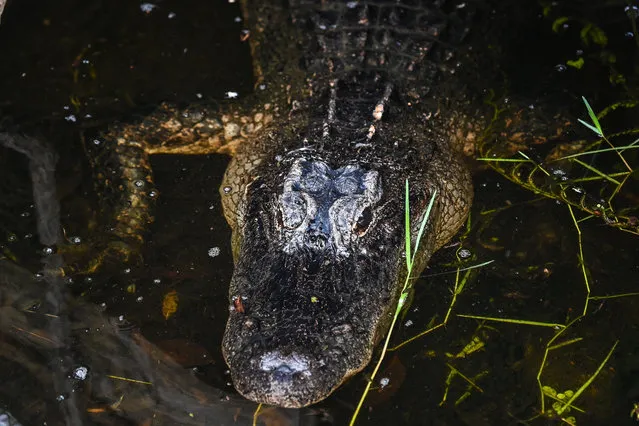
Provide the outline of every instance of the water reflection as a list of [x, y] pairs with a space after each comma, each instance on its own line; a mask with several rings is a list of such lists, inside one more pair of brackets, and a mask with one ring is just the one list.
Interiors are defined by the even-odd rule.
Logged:
[[[42, 272], [36, 274], [13, 261], [6, 254], [0, 258], [0, 342], [0, 405], [9, 408], [0, 421], [10, 425], [9, 413], [23, 424], [90, 424], [121, 425], [124, 421], [140, 424], [222, 425], [251, 424], [255, 404], [205, 384], [151, 343], [125, 321], [109, 317], [97, 306], [72, 296], [68, 286], [57, 272], [63, 264], [61, 255], [55, 253], [55, 245], [61, 242], [59, 208], [55, 194], [55, 155], [47, 146], [34, 139], [0, 134], [0, 142], [26, 155], [29, 159], [39, 239], [45, 248], [41, 252]], [[270, 425], [308, 425], [317, 424], [313, 417], [300, 410], [268, 409], [260, 419]]]

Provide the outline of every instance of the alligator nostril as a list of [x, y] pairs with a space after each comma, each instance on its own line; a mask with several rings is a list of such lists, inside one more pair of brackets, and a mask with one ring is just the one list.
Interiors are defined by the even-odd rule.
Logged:
[[272, 371], [272, 378], [274, 382], [288, 382], [292, 380], [294, 373], [296, 372], [287, 365], [281, 365]]
[[310, 361], [306, 356], [295, 352], [285, 355], [278, 351], [272, 351], [262, 355], [260, 362], [260, 370], [271, 373], [271, 377], [274, 382], [287, 382], [292, 380], [294, 376], [299, 375], [310, 376]]

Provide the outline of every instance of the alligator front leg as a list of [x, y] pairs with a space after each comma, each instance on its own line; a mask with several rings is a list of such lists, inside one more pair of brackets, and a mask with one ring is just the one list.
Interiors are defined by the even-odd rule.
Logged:
[[609, 199], [605, 199], [600, 186], [587, 186], [586, 180], [580, 183], [573, 182], [570, 176], [573, 168], [577, 165], [571, 158], [561, 159], [586, 150], [586, 141], [578, 135], [581, 128], [575, 126], [576, 121], [569, 118], [550, 104], [525, 104], [520, 101], [511, 101], [501, 107], [493, 104], [494, 110], [491, 123], [477, 145], [478, 153], [492, 169], [514, 183], [538, 195], [557, 200], [593, 216], [600, 217], [608, 224], [625, 229], [636, 230], [636, 225], [624, 218], [616, 215]]
[[97, 191], [99, 195], [101, 222], [106, 224], [92, 243], [93, 253], [74, 256], [75, 249], [68, 247], [66, 252], [73, 258], [63, 273], [92, 273], [106, 261], [120, 262], [127, 261], [139, 254], [147, 228], [153, 220], [153, 205], [158, 193], [154, 187], [149, 155], [156, 154], [206, 154], [221, 153], [233, 155], [237, 146], [257, 134], [271, 122], [278, 109], [274, 104], [260, 103], [253, 107], [227, 104], [224, 109], [201, 106], [179, 108], [166, 103], [137, 122], [115, 124], [99, 137], [85, 141], [85, 146], [95, 174]]
[[136, 141], [144, 141], [145, 151], [149, 154], [175, 154], [188, 155], [222, 153], [233, 155], [237, 146], [261, 130], [273, 120], [273, 115], [278, 109], [271, 104], [267, 103], [256, 106], [228, 105], [223, 111], [216, 111], [210, 107], [196, 106], [180, 109], [168, 104], [163, 104], [154, 112], [135, 125], [122, 126], [109, 133], [121, 140]]

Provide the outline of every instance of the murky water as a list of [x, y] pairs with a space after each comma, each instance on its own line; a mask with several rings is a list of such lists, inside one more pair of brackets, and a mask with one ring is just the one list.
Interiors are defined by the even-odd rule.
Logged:
[[[435, 256], [416, 288], [414, 302], [393, 339], [396, 345], [445, 318], [455, 283], [456, 253], [462, 246], [473, 258], [468, 264], [494, 263], [472, 271], [446, 325], [388, 355], [377, 380], [389, 379], [370, 393], [357, 424], [456, 425], [519, 425], [540, 414], [540, 391], [537, 378], [546, 346], [571, 343], [550, 351], [539, 381], [568, 398], [593, 375], [617, 340], [614, 353], [567, 414], [548, 414], [531, 420], [530, 424], [554, 424], [573, 415], [579, 425], [634, 424], [628, 413], [639, 399], [639, 351], [635, 336], [639, 320], [636, 297], [589, 300], [588, 314], [551, 343], [554, 334], [584, 310], [586, 291], [575, 226], [565, 205], [536, 197], [493, 172], [478, 171], [475, 178], [476, 196], [470, 231]], [[153, 158], [156, 185], [161, 194], [142, 263], [74, 280], [77, 314], [69, 316], [88, 330], [101, 328], [106, 318], [116, 318], [117, 327], [140, 332], [83, 339], [77, 335], [60, 346], [15, 339], [17, 315], [11, 327], [0, 328], [0, 344], [6, 343], [0, 373], [4, 384], [0, 406], [16, 414], [24, 424], [64, 424], [64, 419], [77, 418], [76, 424], [150, 424], [149, 413], [155, 411], [165, 424], [250, 424], [255, 405], [235, 395], [219, 348], [227, 314], [227, 287], [232, 271], [229, 237], [217, 192], [228, 158], [175, 156]], [[60, 156], [56, 176], [65, 234], [89, 242], [95, 222], [96, 199], [80, 135], [105, 129], [116, 119], [133, 120], [163, 100], [180, 103], [216, 102], [232, 91], [244, 97], [253, 87], [248, 46], [239, 40], [242, 24], [238, 5], [225, 2], [163, 2], [151, 5], [135, 1], [12, 1], [0, 24], [0, 121], [3, 130], [29, 134], [49, 141]], [[565, 100], [567, 112], [587, 117], [579, 96], [585, 95], [600, 108], [626, 94], [626, 89], [609, 84], [608, 68], [597, 64], [601, 48], [583, 46], [579, 36], [586, 22], [595, 22], [605, 30], [619, 70], [628, 76], [629, 90], [636, 90], [628, 71], [639, 65], [632, 27], [622, 4], [597, 7], [566, 1], [551, 13], [582, 16], [559, 25], [559, 35], [551, 32], [552, 19], [541, 17], [542, 7], [522, 8], [521, 31], [511, 33], [504, 47], [512, 92], [537, 104], [543, 96]], [[0, 264], [0, 274], [19, 287], [6, 287], [2, 303], [13, 293], [33, 304], [45, 289], [22, 272], [39, 270], [42, 246], [37, 242], [27, 160], [5, 148], [1, 152], [0, 248], [24, 268], [21, 272]], [[636, 236], [608, 227], [595, 218], [580, 223], [591, 294], [598, 296], [636, 292], [639, 249]], [[347, 424], [369, 375], [369, 368], [322, 402], [306, 410], [270, 410], [260, 419], [265, 424]], [[54, 379], [41, 379], [59, 362], [72, 370], [86, 365], [94, 376], [134, 374], [143, 361], [163, 359], [140, 341], [148, 341], [171, 353], [186, 369], [182, 377], [172, 363], [156, 374], [154, 392], [95, 379], [90, 386], [74, 377], [66, 388]], [[458, 314], [552, 323], [558, 327], [509, 324], [465, 318]], [[166, 320], [162, 305], [168, 293], [178, 295], [178, 310]], [[63, 408], [73, 393], [94, 397], [74, 400], [81, 412], [74, 414]], [[626, 204], [636, 204], [636, 177], [629, 180]], [[628, 114], [609, 125], [622, 129], [636, 124]], [[581, 49], [587, 66], [579, 71], [565, 63], [579, 57]], [[144, 412], [151, 395], [165, 404]], [[474, 339], [483, 347], [464, 353], [464, 348]], [[138, 412], [125, 404], [130, 399], [140, 406]], [[552, 411], [553, 400], [546, 397], [546, 410]]]

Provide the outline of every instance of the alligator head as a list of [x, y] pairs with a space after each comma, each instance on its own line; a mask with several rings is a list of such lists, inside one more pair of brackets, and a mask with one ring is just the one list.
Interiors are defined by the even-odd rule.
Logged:
[[[237, 189], [237, 202], [225, 203], [225, 212], [233, 230], [235, 269], [230, 286], [230, 314], [222, 344], [223, 352], [237, 390], [250, 400], [287, 407], [302, 407], [322, 400], [347, 379], [369, 363], [375, 345], [386, 332], [406, 273], [404, 253], [404, 180], [411, 177], [412, 218], [415, 223], [423, 216], [430, 196], [436, 188], [440, 194], [447, 192], [445, 186], [464, 188], [456, 196], [463, 201], [454, 207], [448, 196], [439, 197], [421, 245], [423, 252], [418, 265], [422, 268], [432, 252], [454, 233], [467, 213], [471, 187], [461, 166], [431, 144], [431, 148], [414, 151], [408, 156], [400, 152], [365, 155], [354, 149], [349, 153], [328, 154], [326, 150], [286, 149], [260, 159], [251, 171], [246, 170], [247, 159], [234, 159], [227, 172], [225, 196]], [[252, 175], [251, 181], [232, 189], [235, 173]], [[441, 220], [449, 208], [456, 212], [449, 220]]]
[[402, 226], [402, 221], [379, 224], [388, 209], [382, 205], [383, 183], [378, 171], [351, 164], [334, 168], [322, 160], [295, 159], [279, 184], [258, 179], [248, 186], [242, 243], [237, 256], [235, 273], [231, 281], [232, 306], [223, 344], [224, 354], [231, 369], [236, 389], [250, 399], [291, 407], [307, 405], [325, 397], [347, 377], [364, 367], [370, 358], [377, 323], [394, 296], [392, 285], [400, 256], [397, 228]]

